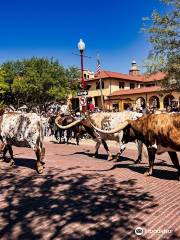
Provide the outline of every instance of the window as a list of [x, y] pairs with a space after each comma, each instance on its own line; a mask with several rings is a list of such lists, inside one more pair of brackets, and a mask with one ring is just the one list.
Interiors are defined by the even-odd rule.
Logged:
[[119, 104], [112, 104], [113, 110], [113, 111], [118, 112], [119, 110]]
[[125, 83], [120, 81], [119, 84], [119, 89], [124, 89]]
[[[96, 89], [100, 89], [100, 81], [99, 81], [97, 82], [96, 83]], [[104, 89], [104, 81], [102, 81], [102, 89]]]
[[86, 80], [86, 74], [84, 72], [84, 77]]
[[134, 89], [135, 88], [135, 84], [134, 83], [130, 83], [130, 89]]

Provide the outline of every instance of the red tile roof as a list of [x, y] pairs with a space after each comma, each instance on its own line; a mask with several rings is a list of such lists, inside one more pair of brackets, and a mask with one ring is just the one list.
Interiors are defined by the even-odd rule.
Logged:
[[[120, 73], [116, 72], [108, 71], [103, 70], [102, 72], [101, 70], [101, 77], [102, 79], [109, 78], [115, 78], [124, 80], [135, 81], [140, 81], [141, 83], [142, 79], [142, 76], [134, 76], [127, 74]], [[92, 79], [87, 79], [86, 81], [98, 80], [100, 78], [100, 74], [96, 74], [94, 78]]]
[[135, 94], [144, 93], [153, 92], [160, 91], [161, 89], [161, 87], [159, 86], [152, 86], [151, 87], [147, 87], [137, 88], [124, 90], [120, 90], [113, 92], [110, 96], [109, 94], [109, 98], [111, 96], [119, 96], [126, 95]]
[[[159, 72], [152, 74], [148, 74], [144, 75], [134, 76], [127, 74], [120, 73], [116, 72], [108, 71], [103, 70], [102, 72], [101, 70], [101, 78], [103, 79], [110, 78], [114, 78], [124, 80], [134, 81], [141, 82], [150, 82], [162, 80], [165, 76], [165, 73], [161, 72]], [[86, 79], [86, 83], [87, 82], [95, 80], [98, 80], [100, 78], [100, 74], [95, 74], [95, 77], [91, 79]]]

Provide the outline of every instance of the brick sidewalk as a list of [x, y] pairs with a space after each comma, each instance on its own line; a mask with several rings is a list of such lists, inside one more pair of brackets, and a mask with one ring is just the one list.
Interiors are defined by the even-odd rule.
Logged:
[[[35, 157], [31, 149], [19, 148], [14, 148], [17, 166], [13, 169], [6, 163], [0, 161], [0, 239], [6, 239], [10, 240], [21, 239], [55, 239], [70, 240], [77, 239], [88, 240], [125, 239], [129, 240], [134, 239], [178, 239], [180, 235], [180, 184], [177, 180], [177, 174], [171, 163], [167, 154], [157, 156], [155, 169], [153, 177], [144, 177], [143, 173], [148, 165], [145, 159], [141, 165], [133, 165], [137, 155], [137, 151], [128, 148], [124, 153], [119, 162], [115, 163], [106, 161], [106, 155], [102, 148], [100, 152], [101, 154], [99, 159], [92, 158], [92, 154], [94, 150], [94, 145], [83, 145], [79, 146], [58, 144], [50, 142], [46, 142], [46, 168], [44, 174], [38, 175], [34, 170]], [[134, 230], [138, 227], [142, 227], [144, 232], [142, 236], [135, 235]], [[116, 148], [111, 149], [115, 153], [119, 150]]]

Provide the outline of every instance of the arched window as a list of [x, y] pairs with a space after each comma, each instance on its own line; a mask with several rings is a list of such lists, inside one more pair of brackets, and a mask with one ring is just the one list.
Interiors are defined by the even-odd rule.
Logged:
[[143, 97], [139, 97], [136, 101], [136, 107], [139, 108], [143, 106], [143, 108], [146, 104], [146, 102], [144, 98]]
[[156, 96], [152, 96], [151, 98], [150, 96], [149, 102], [149, 106], [152, 108], [160, 108], [160, 102], [158, 97]]
[[169, 94], [165, 96], [164, 99], [163, 104], [164, 102], [164, 108], [165, 108], [172, 105], [172, 101], [174, 98], [174, 96], [170, 94]]

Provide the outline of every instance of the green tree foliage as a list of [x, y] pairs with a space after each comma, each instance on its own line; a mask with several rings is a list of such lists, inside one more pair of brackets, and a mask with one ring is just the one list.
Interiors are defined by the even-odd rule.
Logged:
[[77, 92], [80, 88], [80, 84], [79, 80], [81, 75], [80, 69], [79, 71], [76, 67], [72, 66], [71, 66], [67, 69], [66, 70], [66, 75], [68, 79], [68, 83], [69, 89], [72, 94], [76, 94]]
[[55, 60], [54, 59], [40, 58], [34, 57], [30, 59], [26, 59], [19, 61], [10, 61], [6, 62], [1, 65], [0, 78], [0, 94], [1, 100], [3, 100], [9, 104], [11, 102], [16, 106], [20, 105], [25, 104], [30, 107], [38, 105], [46, 105], [46, 103], [52, 100], [57, 100], [66, 99], [69, 93], [74, 91], [77, 86], [76, 78], [77, 79], [79, 75], [79, 71], [73, 67], [66, 69]]
[[[1, 68], [0, 71], [0, 96], [4, 96], [7, 91], [8, 93], [8, 84], [4, 81], [5, 73]], [[4, 109], [4, 99], [2, 98], [0, 98], [0, 112], [3, 107]]]
[[6, 72], [4, 70], [0, 69], [0, 94], [3, 94], [8, 91], [8, 85], [4, 80], [6, 76]]
[[173, 89], [180, 90], [180, 0], [160, 0], [168, 6], [168, 13], [160, 14], [157, 10], [153, 11], [151, 19], [147, 18], [143, 20], [150, 20], [152, 25], [148, 28], [146, 23], [143, 29], [148, 34], [150, 43], [153, 45], [153, 48], [149, 55], [149, 56], [145, 64], [147, 71], [151, 73], [153, 72], [162, 71], [167, 73], [167, 75], [163, 82], [163, 85], [166, 89], [171, 90]]

